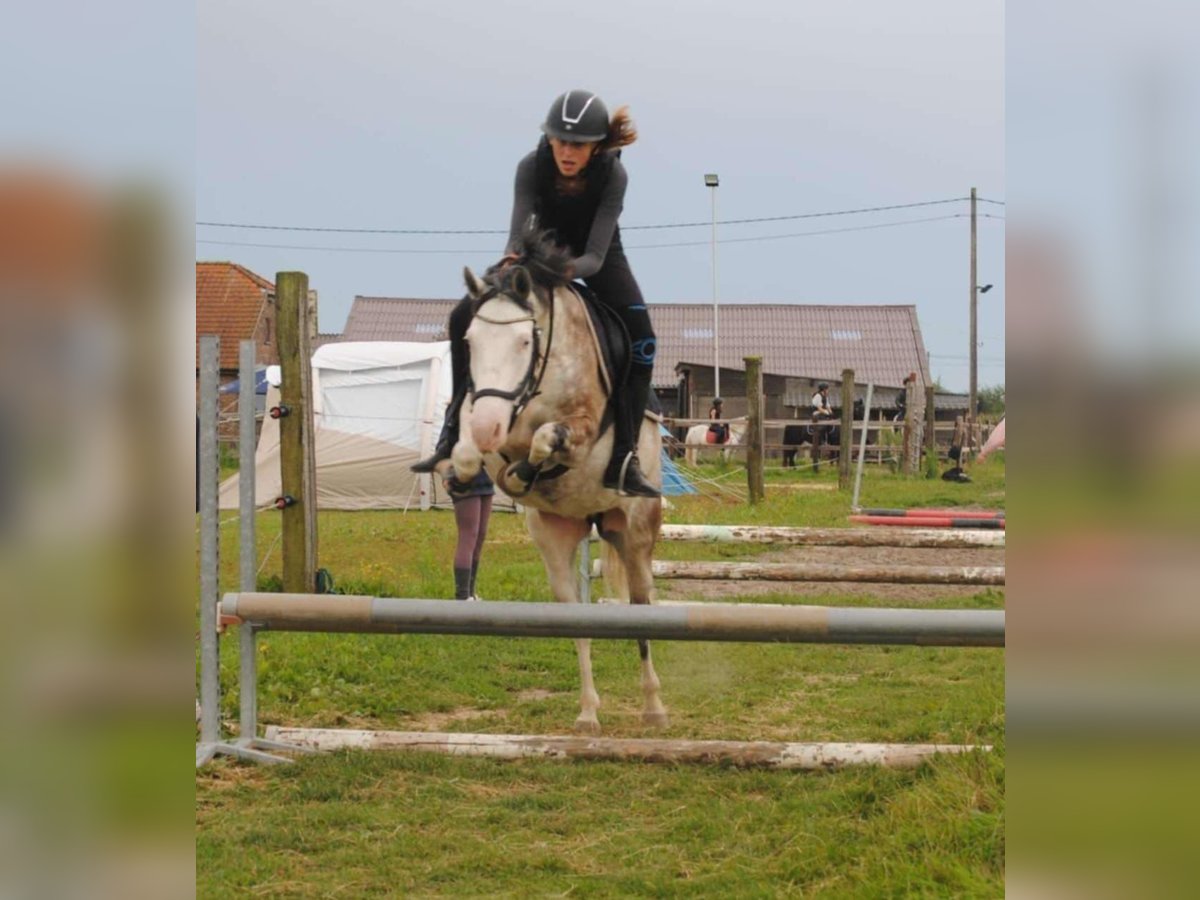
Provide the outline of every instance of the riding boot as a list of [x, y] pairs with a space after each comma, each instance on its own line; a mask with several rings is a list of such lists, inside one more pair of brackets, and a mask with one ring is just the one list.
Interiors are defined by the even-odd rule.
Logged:
[[454, 446], [458, 442], [460, 413], [466, 394], [465, 379], [462, 385], [456, 386], [454, 394], [446, 410], [443, 426], [432, 454], [410, 466], [410, 470], [415, 473], [430, 473], [434, 471], [437, 464], [450, 457]]
[[451, 362], [452, 398], [446, 410], [443, 426], [433, 453], [428, 457], [410, 466], [410, 470], [417, 473], [432, 473], [437, 464], [450, 456], [454, 446], [458, 442], [460, 413], [470, 380], [468, 350], [466, 345], [465, 334], [474, 312], [469, 298], [464, 297], [451, 312], [448, 321], [448, 334], [450, 342]]
[[661, 492], [649, 482], [640, 467], [637, 455], [637, 445], [649, 392], [652, 368], [648, 366], [632, 366], [625, 384], [624, 403], [618, 403], [614, 418], [614, 444], [612, 456], [604, 474], [603, 487], [616, 490], [620, 495], [653, 498], [661, 497]]

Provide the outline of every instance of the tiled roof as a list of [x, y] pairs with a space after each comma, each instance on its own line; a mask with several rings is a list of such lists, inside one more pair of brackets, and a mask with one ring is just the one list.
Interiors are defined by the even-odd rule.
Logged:
[[[927, 384], [931, 380], [914, 305], [847, 306], [751, 303], [727, 303], [719, 307], [720, 359], [723, 368], [743, 370], [745, 355], [762, 355], [764, 372], [779, 375], [840, 380], [842, 368], [854, 368], [857, 382], [899, 387], [908, 373], [916, 370]], [[457, 300], [400, 299], [356, 296], [344, 330], [343, 340], [445, 341], [445, 322]], [[683, 360], [711, 366], [713, 349], [713, 308], [709, 304], [651, 303], [649, 308], [658, 340], [653, 382], [657, 388], [676, 384], [675, 365]]]
[[220, 338], [220, 366], [224, 369], [238, 368], [239, 340], [253, 338], [269, 293], [274, 291], [273, 284], [245, 267], [231, 262], [196, 262], [196, 335], [217, 334]]

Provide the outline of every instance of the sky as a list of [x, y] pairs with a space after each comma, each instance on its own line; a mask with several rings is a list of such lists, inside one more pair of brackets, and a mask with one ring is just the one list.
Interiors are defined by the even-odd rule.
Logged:
[[[556, 94], [576, 87], [597, 92], [611, 108], [628, 103], [641, 137], [622, 157], [631, 178], [621, 223], [628, 256], [648, 302], [713, 302], [711, 196], [702, 175], [715, 171], [717, 220], [809, 216], [754, 224], [717, 224], [717, 302], [916, 304], [934, 376], [950, 389], [966, 390], [969, 375], [969, 226], [967, 201], [850, 215], [810, 214], [964, 198], [974, 186], [982, 199], [978, 229], [978, 282], [995, 286], [979, 298], [979, 385], [1004, 383], [1005, 10], [1002, 2], [753, 2], [480, 3], [377, 2], [311, 3], [205, 1], [197, 7], [195, 213], [198, 222], [336, 229], [506, 230], [516, 162], [537, 143], [539, 126]], [[461, 297], [463, 265], [482, 270], [502, 254], [504, 233], [451, 235], [381, 234], [236, 228], [196, 225], [196, 259], [236, 261], [271, 279], [279, 270], [304, 270], [319, 293], [319, 330], [341, 331], [354, 296]], [[700, 223], [694, 228], [636, 229], [674, 223]]]

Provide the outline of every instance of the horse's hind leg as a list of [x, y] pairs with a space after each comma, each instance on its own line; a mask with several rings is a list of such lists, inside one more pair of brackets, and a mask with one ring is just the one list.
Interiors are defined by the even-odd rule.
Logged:
[[[527, 517], [529, 531], [542, 556], [554, 598], [558, 602], [575, 603], [579, 601], [575, 567], [576, 549], [580, 541], [589, 533], [590, 523], [585, 520], [570, 519], [528, 508]], [[600, 729], [597, 714], [600, 702], [593, 680], [589, 639], [576, 639], [576, 646], [581, 678], [580, 712], [575, 722], [575, 731], [598, 735]]]

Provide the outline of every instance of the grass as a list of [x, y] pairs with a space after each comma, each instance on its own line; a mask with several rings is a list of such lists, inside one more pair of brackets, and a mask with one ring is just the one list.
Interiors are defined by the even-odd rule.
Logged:
[[[986, 649], [661, 643], [653, 649], [672, 721], [664, 737], [693, 738], [992, 743], [996, 752], [935, 760], [911, 771], [868, 769], [823, 773], [745, 771], [723, 768], [488, 760], [397, 754], [340, 753], [302, 759], [291, 767], [260, 769], [220, 761], [197, 774], [197, 875], [199, 896], [739, 896], [1001, 896], [1003, 892], [1003, 654]], [[577, 711], [578, 671], [571, 641], [424, 636], [265, 634], [260, 639], [260, 721], [294, 725], [566, 734]], [[320, 557], [341, 590], [396, 596], [450, 597], [454, 523], [449, 513], [327, 513], [320, 514]], [[759, 507], [697, 497], [677, 498], [668, 522], [843, 525], [849, 496], [835, 492], [770, 491]], [[541, 564], [518, 516], [494, 517], [479, 581], [484, 597], [544, 601], [549, 599]], [[878, 506], [971, 504], [1003, 507], [1003, 465], [977, 466], [969, 486], [869, 471], [861, 502]], [[593, 662], [606, 736], [643, 736], [636, 652], [630, 642], [594, 642]], [[746, 557], [769, 546], [663, 544], [662, 558]], [[279, 571], [276, 516], [259, 517], [260, 581]], [[236, 718], [236, 641], [223, 641], [223, 718]], [[1002, 591], [965, 592], [924, 606], [1002, 608]], [[229, 522], [222, 530], [223, 588], [236, 585], [236, 526]], [[772, 481], [836, 481], [836, 471], [772, 473]], [[864, 590], [832, 599], [839, 605], [883, 605]], [[786, 602], [781, 589], [746, 600]]]

